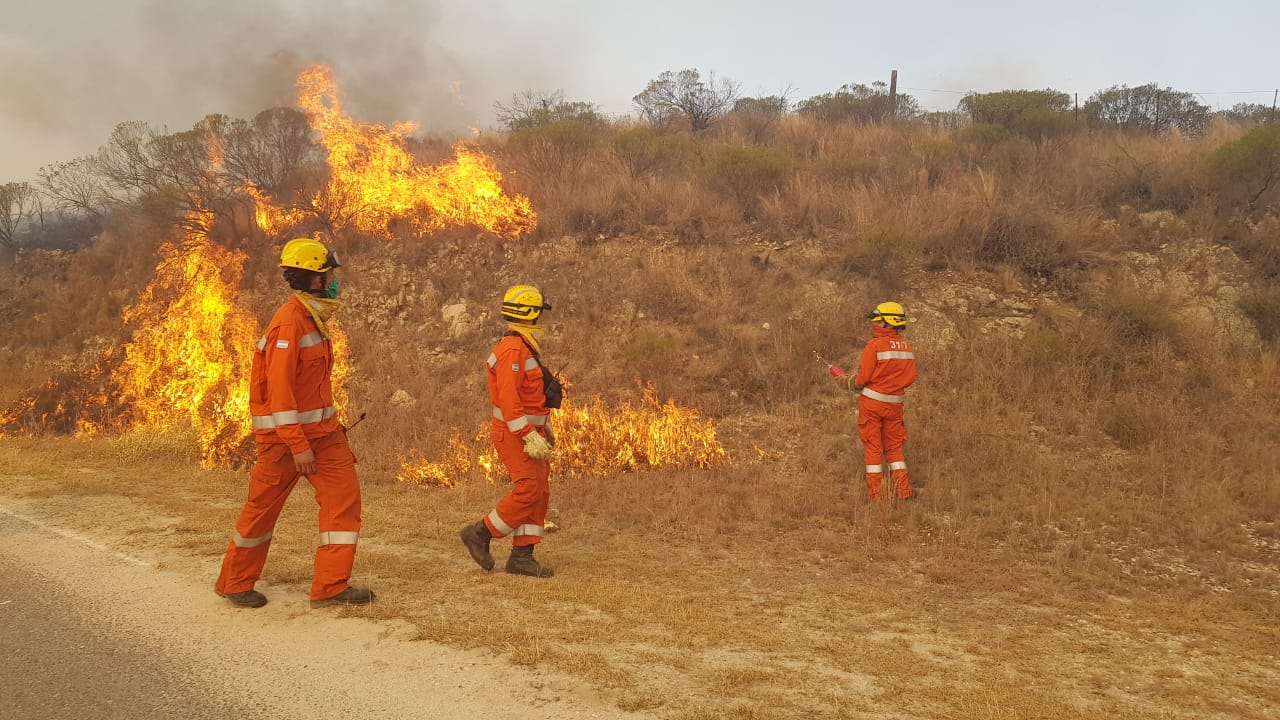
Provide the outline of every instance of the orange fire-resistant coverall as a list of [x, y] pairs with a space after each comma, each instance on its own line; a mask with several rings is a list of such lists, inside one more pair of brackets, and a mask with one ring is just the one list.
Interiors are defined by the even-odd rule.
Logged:
[[345, 430], [336, 417], [331, 380], [333, 354], [330, 342], [320, 332], [310, 313], [295, 295], [275, 313], [254, 355], [251, 368], [250, 405], [258, 456], [251, 470], [248, 499], [240, 514], [217, 581], [217, 591], [231, 594], [253, 589], [265, 563], [275, 525], [286, 500], [300, 477], [292, 456], [310, 449], [315, 454], [316, 472], [306, 478], [313, 486], [319, 507], [319, 546], [316, 555], [310, 599], [326, 599], [348, 588], [361, 521], [360, 488]]
[[904, 390], [916, 380], [916, 365], [911, 345], [893, 328], [875, 327], [872, 338], [863, 349], [854, 385], [860, 388], [858, 429], [864, 448], [865, 467], [869, 498], [875, 500], [879, 497], [884, 473], [883, 461], [887, 460], [893, 478], [896, 497], [905, 499], [912, 495], [903, 449], [907, 434], [903, 421]]
[[491, 437], [500, 458], [511, 476], [513, 488], [484, 520], [493, 537], [512, 535], [512, 546], [535, 545], [541, 541], [549, 502], [549, 461], [532, 459], [524, 450], [523, 437], [531, 432], [539, 432], [546, 436], [549, 416], [543, 384], [543, 368], [525, 341], [517, 333], [508, 333], [499, 342], [487, 360], [487, 379], [492, 410]]

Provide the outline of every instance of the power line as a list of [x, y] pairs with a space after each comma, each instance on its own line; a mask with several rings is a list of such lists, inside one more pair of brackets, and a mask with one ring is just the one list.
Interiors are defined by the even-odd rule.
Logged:
[[[1270, 94], [1274, 92], [1274, 89], [1250, 90], [1232, 90], [1210, 91], [1184, 91], [1197, 95], [1214, 95], [1237, 94]], [[962, 95], [971, 93], [976, 91], [970, 90], [941, 89], [933, 88], [905, 87], [901, 89], [920, 92], [930, 92], [956, 94]]]
[[935, 92], [942, 93], [967, 94], [974, 91], [968, 90], [948, 90], [940, 89], [922, 88], [904, 87], [903, 89], [921, 92]]

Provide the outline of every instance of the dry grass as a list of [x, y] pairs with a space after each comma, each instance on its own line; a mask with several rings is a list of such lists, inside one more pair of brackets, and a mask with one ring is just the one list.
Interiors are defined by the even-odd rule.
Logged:
[[[357, 576], [379, 589], [381, 602], [360, 614], [412, 621], [421, 639], [490, 651], [515, 664], [556, 666], [609, 690], [621, 708], [664, 717], [1265, 718], [1280, 710], [1275, 647], [1280, 647], [1279, 451], [1280, 361], [1267, 315], [1276, 295], [1264, 267], [1168, 253], [1218, 228], [1200, 186], [1202, 160], [1239, 131], [1219, 126], [1205, 140], [1087, 136], [1040, 144], [918, 127], [829, 127], [792, 117], [773, 127], [769, 151], [788, 157], [781, 179], [762, 171], [729, 188], [708, 178], [718, 147], [746, 142], [731, 132], [668, 142], [653, 168], [632, 173], [609, 137], [599, 138], [564, 181], [517, 174], [543, 218], [538, 238], [507, 245], [458, 230], [419, 244], [338, 237], [345, 262], [342, 322], [352, 345], [349, 412], [369, 416], [351, 435], [367, 498]], [[391, 481], [409, 447], [439, 458], [455, 433], [471, 437], [488, 413], [480, 365], [499, 330], [493, 301], [508, 284], [533, 280], [553, 298], [546, 361], [567, 370], [581, 396], [630, 397], [638, 380], [713, 419], [734, 463], [708, 471], [651, 470], [608, 477], [556, 477], [552, 496], [562, 528], [538, 554], [558, 571], [549, 583], [479, 572], [458, 545], [456, 530], [492, 507], [505, 487], [469, 480], [452, 489], [406, 487]], [[86, 440], [5, 438], [0, 444], [0, 493], [109, 535], [102, 508], [118, 508], [136, 523], [116, 541], [200, 569], [216, 564], [245, 490], [242, 473], [197, 470], [189, 438], [178, 432]], [[116, 235], [74, 257], [24, 259], [28, 296], [3, 295], [7, 336], [3, 401], [46, 378], [46, 362], [82, 368], [93, 335], [119, 343], [118, 312], [146, 282], [155, 238], [133, 247]], [[814, 350], [849, 367], [865, 337], [865, 308], [891, 294], [920, 317], [910, 330], [922, 367], [907, 413], [912, 476], [928, 485], [913, 507], [871, 506], [864, 500], [852, 397], [838, 392], [813, 359]], [[285, 510], [264, 581], [305, 585], [310, 577], [314, 514], [304, 487]], [[266, 238], [254, 238], [242, 301], [263, 319], [281, 297]], [[462, 303], [468, 321], [450, 327], [440, 308]], [[1244, 311], [1207, 325], [1197, 307], [1229, 315], [1236, 296]], [[519, 146], [493, 148], [510, 163], [533, 162]], [[1273, 220], [1242, 231], [1258, 246]], [[36, 274], [38, 262], [61, 263], [56, 275]], [[750, 170], [754, 155], [730, 154]], [[392, 406], [397, 390], [415, 402]]]
[[[900, 510], [867, 505], [850, 478], [797, 473], [791, 454], [711, 472], [644, 472], [616, 478], [557, 481], [553, 496], [563, 527], [538, 553], [559, 571], [553, 582], [482, 573], [456, 541], [456, 530], [491, 506], [504, 488], [469, 484], [448, 492], [376, 482], [365, 487], [365, 527], [355, 575], [379, 589], [382, 601], [360, 615], [411, 620], [424, 640], [490, 650], [518, 665], [543, 664], [577, 674], [614, 693], [619, 706], [671, 717], [857, 717], [889, 712], [924, 717], [1264, 717], [1278, 706], [1274, 664], [1263, 661], [1276, 638], [1276, 544], [1254, 548], [1243, 530], [1200, 547], [1098, 522], [1107, 515], [1134, 518], [1122, 488], [1087, 482], [1099, 496], [1091, 503], [1072, 502], [1054, 483], [1056, 461], [994, 446], [987, 460], [992, 472], [966, 479], [937, 475], [932, 452], [912, 461], [931, 482], [922, 505]], [[188, 462], [107, 441], [9, 441], [0, 446], [6, 468], [1, 493], [24, 502], [62, 503], [83, 495], [97, 510], [74, 520], [108, 536], [122, 531], [99, 524], [121, 502], [153, 523], [112, 539], [138, 553], [187, 556], [206, 569], [215, 564], [243, 493], [243, 475], [195, 470]], [[285, 511], [264, 579], [269, 584], [308, 584], [314, 518], [308, 491], [301, 487]], [[999, 481], [1014, 462], [1025, 468], [1014, 484]]]

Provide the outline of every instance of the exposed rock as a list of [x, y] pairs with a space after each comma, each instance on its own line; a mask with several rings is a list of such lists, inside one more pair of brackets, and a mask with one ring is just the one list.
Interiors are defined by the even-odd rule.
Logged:
[[474, 318], [467, 312], [466, 302], [460, 302], [455, 304], [445, 305], [441, 311], [442, 317], [452, 337], [458, 337], [468, 332], [475, 324]]
[[416, 404], [416, 400], [403, 389], [397, 389], [392, 395], [389, 401], [389, 405], [393, 407], [411, 407]]

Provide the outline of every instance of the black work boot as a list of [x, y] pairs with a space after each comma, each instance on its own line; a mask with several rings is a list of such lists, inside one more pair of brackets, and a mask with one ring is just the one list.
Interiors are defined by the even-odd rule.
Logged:
[[224, 593], [215, 589], [218, 595], [229, 600], [234, 606], [242, 608], [256, 608], [264, 606], [267, 602], [266, 596], [255, 590], [250, 590], [234, 593]]
[[514, 546], [505, 568], [507, 573], [527, 575], [534, 577], [546, 578], [554, 575], [553, 568], [542, 566], [533, 558], [534, 545]]
[[495, 562], [490, 552], [490, 541], [493, 537], [483, 519], [482, 519], [473, 524], [468, 525], [461, 530], [460, 535], [461, 540], [475, 562], [486, 571], [492, 570]]
[[328, 598], [310, 600], [310, 607], [317, 608], [336, 604], [357, 605], [366, 605], [372, 603], [376, 597], [375, 593], [370, 589], [362, 588], [348, 587], [336, 595]]

